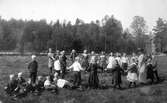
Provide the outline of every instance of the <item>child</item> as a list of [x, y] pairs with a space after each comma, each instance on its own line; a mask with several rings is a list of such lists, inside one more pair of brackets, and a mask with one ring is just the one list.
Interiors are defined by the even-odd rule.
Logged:
[[32, 57], [32, 61], [29, 63], [28, 68], [30, 74], [29, 77], [31, 78], [31, 82], [34, 84], [35, 84], [38, 70], [38, 62], [36, 60], [36, 55], [32, 55], [31, 59]]
[[74, 85], [78, 87], [79, 85], [80, 87], [81, 81], [81, 70], [83, 70], [83, 68], [82, 68], [80, 63], [79, 62], [79, 57], [77, 57], [76, 56], [75, 61], [68, 69], [72, 69], [74, 73]]
[[152, 59], [153, 71], [154, 77], [156, 78], [156, 82], [158, 82], [160, 79], [158, 75], [158, 69], [157, 71], [158, 66], [157, 68], [158, 62], [157, 64], [157, 59], [154, 54], [153, 56], [152, 54]]
[[17, 82], [14, 77], [14, 74], [12, 74], [9, 76], [9, 80], [10, 79], [8, 84], [7, 85], [4, 89], [9, 96], [14, 96], [16, 94]]
[[106, 57], [104, 52], [102, 52], [100, 58], [99, 57], [100, 61], [99, 59], [100, 65], [100, 67], [101, 69], [103, 73], [106, 68]]
[[129, 61], [127, 56], [126, 53], [123, 53], [123, 55], [121, 59], [121, 62], [123, 70], [126, 71], [128, 66], [128, 63]]
[[28, 78], [28, 81], [26, 82], [25, 91], [27, 93], [36, 91], [35, 90], [35, 85], [33, 83], [32, 85], [31, 78]]
[[113, 79], [114, 88], [117, 88], [117, 85], [120, 90], [121, 88], [121, 84], [122, 82], [121, 75], [124, 71], [122, 69], [119, 65], [117, 60], [115, 60], [116, 65], [115, 63], [114, 65], [116, 66], [114, 66], [112, 71]]
[[21, 72], [19, 73], [18, 74], [18, 78], [16, 79], [19, 87], [21, 87], [25, 86], [26, 81], [25, 80], [22, 76], [22, 72]]
[[38, 76], [37, 82], [36, 85], [36, 89], [38, 93], [41, 93], [44, 89], [44, 81], [42, 80], [42, 76]]
[[18, 74], [18, 78], [16, 79], [17, 83], [17, 86], [16, 91], [18, 92], [17, 95], [19, 97], [24, 96], [25, 92], [26, 81], [25, 80], [22, 76], [22, 72], [19, 72]]
[[127, 71], [128, 72], [127, 77], [128, 82], [129, 80], [129, 87], [131, 87], [131, 85], [135, 85], [133, 86], [136, 87], [136, 82], [134, 81], [137, 81], [137, 66], [135, 58], [134, 60], [133, 58], [131, 62], [133, 63], [129, 66], [129, 67]]
[[50, 78], [51, 77], [47, 76], [45, 81], [44, 84], [44, 88], [49, 91], [51, 91], [55, 93], [57, 93], [57, 89], [56, 85], [53, 85], [50, 80]]
[[56, 74], [55, 72], [54, 79], [54, 83], [60, 88], [70, 88], [70, 90], [73, 86], [73, 84], [68, 81], [64, 79], [58, 78], [57, 72]]

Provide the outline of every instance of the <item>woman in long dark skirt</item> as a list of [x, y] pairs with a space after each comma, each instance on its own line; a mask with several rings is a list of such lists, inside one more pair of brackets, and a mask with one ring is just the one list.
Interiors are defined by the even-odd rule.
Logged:
[[88, 69], [89, 73], [89, 77], [88, 82], [89, 88], [97, 89], [99, 86], [99, 81], [97, 72], [98, 66], [98, 64], [96, 62], [96, 58], [92, 60], [91, 64], [90, 64]]
[[122, 69], [119, 65], [117, 59], [115, 63], [116, 63], [116, 64], [113, 69], [112, 72], [113, 76], [113, 80], [114, 88], [117, 88], [117, 86], [120, 90], [122, 81], [121, 76], [121, 75], [124, 71]]
[[146, 61], [148, 62], [146, 67], [147, 73], [147, 79], [150, 79], [151, 81], [151, 85], [154, 81], [154, 77], [153, 70], [153, 65], [151, 63], [151, 58], [150, 58]]

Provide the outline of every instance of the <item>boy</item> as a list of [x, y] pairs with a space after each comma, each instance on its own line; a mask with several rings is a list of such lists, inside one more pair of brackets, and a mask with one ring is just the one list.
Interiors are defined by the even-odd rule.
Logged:
[[79, 85], [80, 87], [81, 81], [81, 72], [83, 69], [81, 66], [80, 62], [79, 64], [79, 57], [77, 57], [76, 56], [75, 61], [68, 69], [72, 69], [72, 70], [74, 73], [74, 85], [78, 87]]
[[9, 96], [14, 96], [16, 93], [17, 86], [17, 82], [14, 77], [14, 74], [12, 74], [9, 76], [9, 80], [10, 79], [8, 84], [7, 85], [4, 89]]
[[28, 68], [30, 74], [29, 77], [31, 78], [31, 82], [34, 84], [35, 84], [37, 75], [38, 67], [38, 62], [36, 60], [36, 55], [32, 55], [32, 57], [31, 55], [32, 61], [29, 63]]

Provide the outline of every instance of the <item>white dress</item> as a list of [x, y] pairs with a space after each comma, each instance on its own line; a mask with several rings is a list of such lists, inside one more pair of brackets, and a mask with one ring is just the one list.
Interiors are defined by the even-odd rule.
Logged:
[[[130, 82], [134, 82], [138, 80], [137, 73], [129, 71], [127, 75], [127, 80]], [[135, 65], [137, 64], [131, 64], [131, 66], [134, 66], [137, 67]], [[136, 69], [137, 69], [138, 68], [136, 68]]]
[[138, 80], [137, 75], [138, 74], [134, 73], [128, 72], [127, 79], [128, 81], [133, 82], [137, 81]]

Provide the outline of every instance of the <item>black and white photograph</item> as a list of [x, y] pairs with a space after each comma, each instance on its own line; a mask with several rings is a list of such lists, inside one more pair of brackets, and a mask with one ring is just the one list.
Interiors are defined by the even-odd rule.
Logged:
[[0, 103], [167, 103], [167, 0], [0, 0]]

